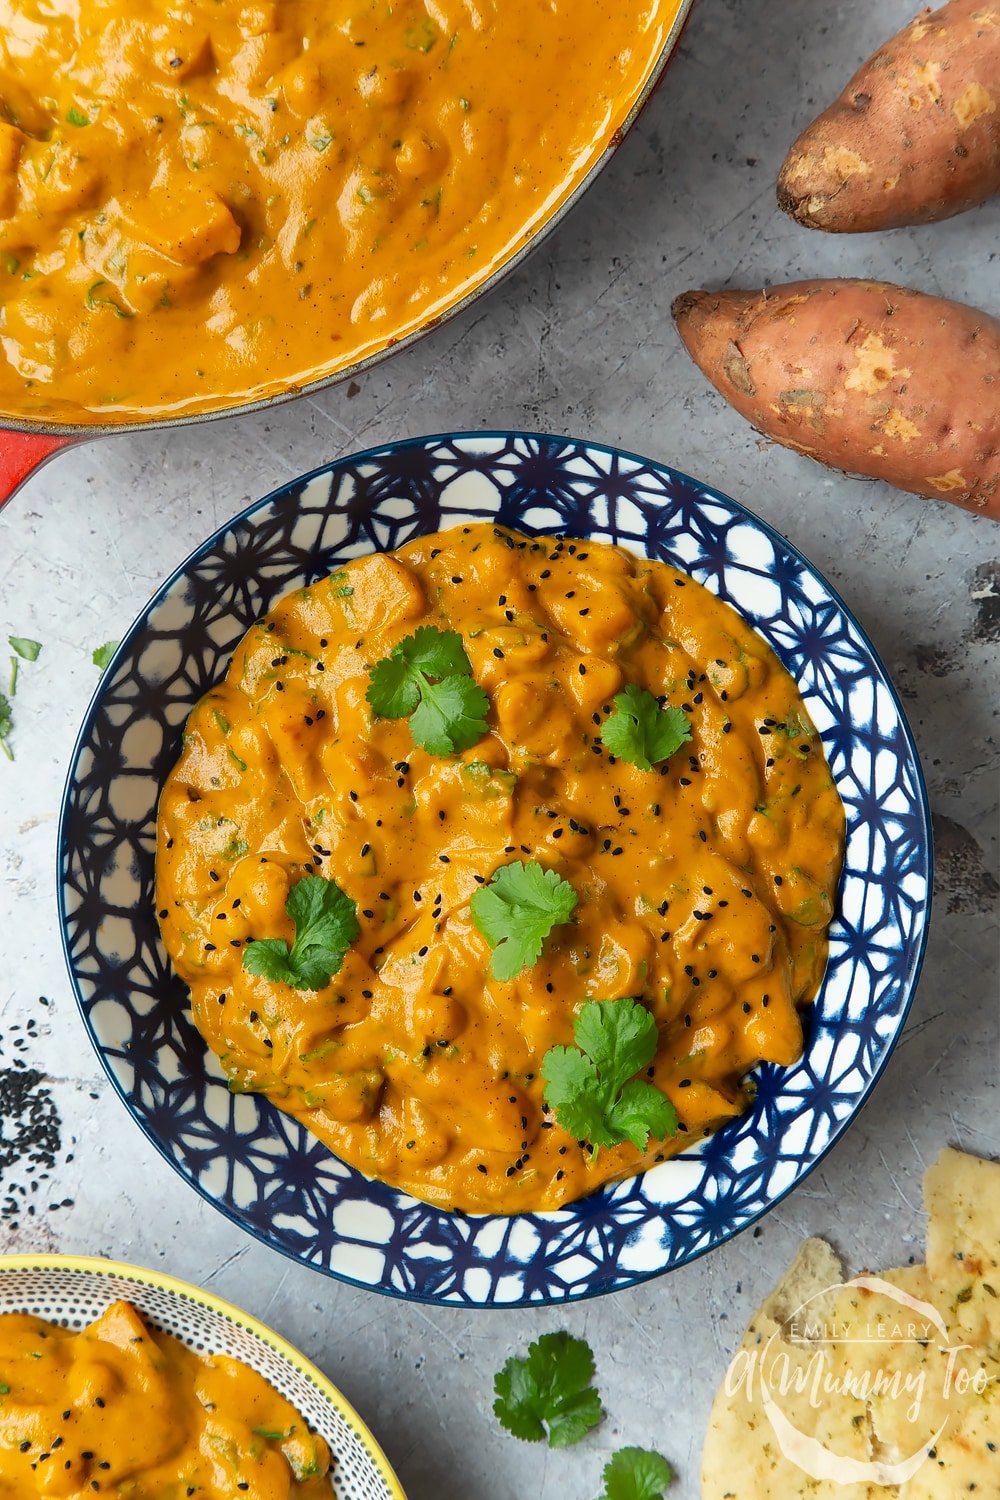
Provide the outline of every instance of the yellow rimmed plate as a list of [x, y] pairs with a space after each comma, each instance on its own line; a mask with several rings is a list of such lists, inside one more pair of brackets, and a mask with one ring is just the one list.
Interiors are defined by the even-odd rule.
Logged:
[[381, 1448], [356, 1411], [327, 1377], [292, 1345], [241, 1309], [206, 1291], [159, 1272], [99, 1258], [44, 1254], [0, 1256], [0, 1313], [29, 1313], [68, 1328], [82, 1328], [97, 1318], [114, 1299], [131, 1302], [154, 1328], [173, 1336], [200, 1354], [222, 1354], [240, 1360], [259, 1372], [327, 1442], [334, 1458], [333, 1479], [337, 1500], [407, 1500]]

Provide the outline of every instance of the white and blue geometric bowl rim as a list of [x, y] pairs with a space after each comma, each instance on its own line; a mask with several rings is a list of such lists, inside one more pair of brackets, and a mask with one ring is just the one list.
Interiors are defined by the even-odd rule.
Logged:
[[[739, 504], [679, 471], [599, 444], [541, 435], [488, 432], [411, 439], [340, 459], [275, 490], [218, 530], [166, 581], [123, 639], [89, 707], [71, 761], [60, 819], [58, 887], [64, 953], [86, 1027], [115, 1088], [149, 1140], [192, 1186], [242, 1228], [284, 1254], [344, 1281], [408, 1299], [471, 1306], [541, 1305], [608, 1293], [683, 1265], [755, 1223], [815, 1167], [861, 1109], [901, 1033], [920, 971], [930, 910], [932, 854], [928, 806], [918, 755], [897, 696], [869, 639], [837, 594], [787, 540]], [[685, 1154], [555, 1213], [471, 1217], [428, 1206], [343, 1164], [299, 1124], [256, 1095], [233, 1095], [188, 1016], [187, 999], [159, 941], [153, 898], [156, 800], [192, 704], [224, 673], [229, 655], [249, 625], [287, 591], [323, 576], [352, 556], [397, 547], [415, 535], [485, 518], [524, 531], [609, 540], [681, 568], [734, 605], [765, 638], [799, 683], [847, 810], [846, 855], [824, 984], [805, 1016], [807, 1046], [799, 1064], [757, 1069], [757, 1097], [749, 1112]]]

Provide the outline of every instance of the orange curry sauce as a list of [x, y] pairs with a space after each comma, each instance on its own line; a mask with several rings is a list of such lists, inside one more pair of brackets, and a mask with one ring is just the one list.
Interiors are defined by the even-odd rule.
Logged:
[[26, 1314], [0, 1315], [0, 1500], [101, 1495], [150, 1500], [196, 1495], [206, 1500], [335, 1500], [329, 1482], [330, 1454], [326, 1444], [260, 1374], [235, 1359], [217, 1355], [201, 1357], [171, 1336], [151, 1331], [130, 1303], [115, 1302], [90, 1326], [79, 1333]]
[[[523, 539], [485, 523], [418, 538], [393, 555], [369, 555], [284, 600], [246, 634], [226, 678], [195, 707], [159, 806], [158, 903], [164, 942], [192, 994], [194, 1020], [237, 1090], [259, 1091], [302, 1120], [345, 1161], [432, 1202], [473, 1212], [553, 1208], [668, 1155], [747, 1107], [749, 1070], [762, 1058], [789, 1065], [802, 1051], [800, 1013], [821, 980], [844, 836], [844, 810], [794, 681], [759, 636], [728, 606], [684, 574], [601, 543]], [[660, 1040], [651, 1078], [675, 1103], [682, 1129], [670, 1141], [592, 1151], [567, 1135], [544, 1105], [540, 1065], [549, 1046], [573, 1043], [574, 1016], [585, 999], [642, 998], [656, 1019]], [[489, 733], [461, 756], [432, 756], [415, 746], [406, 719], [375, 719], [366, 701], [369, 669], [422, 623], [460, 632], [477, 681], [489, 695]], [[299, 991], [244, 971], [241, 951], [250, 938], [294, 936], [284, 909], [290, 888], [306, 871], [334, 879], [357, 904], [361, 933], [336, 977], [321, 992]], [[503, 864], [532, 859], [558, 872], [578, 893], [573, 918], [547, 938], [540, 961], [507, 984], [489, 977], [490, 949], [470, 918], [471, 894]], [[597, 736], [615, 695], [629, 682], [641, 685], [687, 714], [693, 739], [650, 773], [610, 757]]]
[[43, 420], [118, 421], [201, 412], [292, 387], [380, 350], [455, 304], [537, 231], [602, 154], [638, 97], [678, 15], [679, 0], [329, 0], [191, 0], [183, 6], [166, 0], [0, 0], [0, 413]]

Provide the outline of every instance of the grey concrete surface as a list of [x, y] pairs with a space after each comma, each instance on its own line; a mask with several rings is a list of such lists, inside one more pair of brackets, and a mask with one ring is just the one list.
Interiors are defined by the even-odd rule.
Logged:
[[[80, 447], [44, 468], [0, 516], [0, 630], [41, 638], [45, 653], [20, 676], [13, 764], [0, 766], [0, 1249], [96, 1252], [168, 1269], [234, 1299], [293, 1339], [337, 1380], [383, 1441], [412, 1500], [592, 1500], [605, 1457], [622, 1442], [658, 1446], [677, 1466], [676, 1500], [696, 1500], [700, 1449], [709, 1403], [744, 1322], [809, 1232], [829, 1236], [853, 1266], [895, 1264], [922, 1252], [921, 1169], [945, 1141], [986, 1155], [1000, 1152], [997, 1082], [997, 659], [1000, 652], [1000, 529], [952, 509], [830, 474], [761, 441], [707, 389], [677, 343], [668, 315], [672, 295], [693, 285], [756, 285], [804, 274], [876, 274], [1000, 310], [1000, 202], [944, 225], [846, 241], [806, 234], [776, 212], [773, 182], [787, 143], [872, 48], [913, 14], [916, 0], [700, 0], [668, 79], [611, 167], [555, 236], [498, 293], [358, 382], [277, 410], [175, 433], [146, 433]], [[927, 963], [905, 1036], [867, 1109], [818, 1171], [761, 1226], [685, 1270], [631, 1292], [565, 1310], [479, 1313], [404, 1306], [330, 1282], [257, 1245], [199, 1200], [142, 1139], [109, 1088], [79, 1024], [60, 955], [53, 884], [55, 821], [72, 740], [96, 681], [90, 649], [122, 632], [159, 581], [214, 527], [277, 482], [349, 450], [415, 433], [506, 424], [593, 437], [667, 460], [741, 498], [800, 545], [860, 615], [899, 685], [924, 758], [938, 830], [938, 892]], [[539, 1332], [566, 1327], [591, 1340], [609, 1418], [580, 1448], [550, 1454], [503, 1435], [490, 1415], [493, 1371]]]

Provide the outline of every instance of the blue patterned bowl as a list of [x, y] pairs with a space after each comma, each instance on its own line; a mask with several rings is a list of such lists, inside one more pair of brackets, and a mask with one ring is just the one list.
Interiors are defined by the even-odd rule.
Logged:
[[[65, 953], [85, 1023], [108, 1074], [140, 1128], [187, 1181], [237, 1223], [275, 1249], [340, 1279], [406, 1298], [473, 1306], [552, 1303], [616, 1290], [682, 1265], [755, 1222], [815, 1166], [861, 1108], [902, 1029], [920, 968], [930, 902], [931, 846], [926, 798], [917, 754], [898, 700], [872, 647], [836, 594], [793, 547], [738, 504], [678, 473], [630, 454], [563, 439], [508, 433], [423, 438], [343, 459], [276, 491], [217, 532], [165, 583], [124, 639], [88, 711], [71, 763], [60, 828], [60, 903]], [[485, 517], [526, 532], [555, 532], [617, 543], [682, 568], [732, 604], [757, 628], [798, 680], [848, 812], [846, 860], [824, 984], [806, 1016], [806, 1053], [791, 1069], [762, 1066], [752, 1110], [685, 1154], [557, 1212], [509, 1218], [466, 1216], [427, 1206], [344, 1165], [298, 1123], [255, 1095], [234, 1095], [188, 1017], [187, 997], [160, 944], [154, 909], [155, 812], [159, 788], [177, 756], [182, 724], [195, 701], [223, 675], [229, 655], [250, 624], [285, 594], [366, 551], [395, 548], [418, 534]]]

